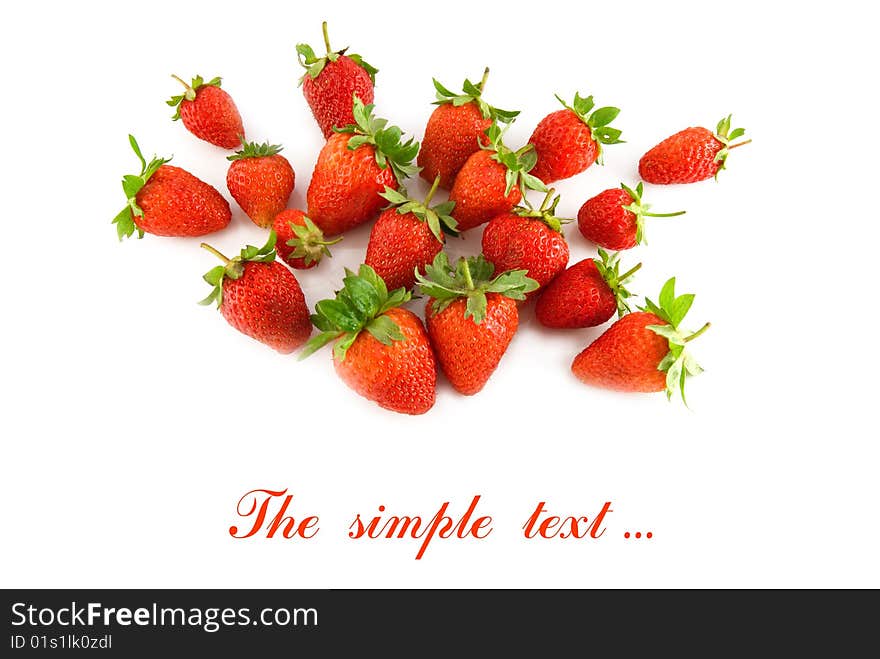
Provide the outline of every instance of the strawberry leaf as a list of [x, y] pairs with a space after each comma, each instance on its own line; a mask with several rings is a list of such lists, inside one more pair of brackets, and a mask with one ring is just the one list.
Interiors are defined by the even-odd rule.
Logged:
[[670, 312], [670, 320], [674, 327], [678, 327], [681, 322], [684, 318], [692, 305], [694, 298], [694, 294], [684, 294], [674, 299], [672, 305]]
[[135, 217], [143, 217], [144, 213], [137, 203], [136, 198], [138, 193], [157, 170], [163, 165], [171, 160], [171, 158], [161, 159], [154, 156], [148, 163], [143, 156], [140, 148], [134, 136], [129, 134], [129, 142], [131, 147], [141, 164], [141, 172], [137, 175], [124, 175], [122, 179], [122, 187], [126, 197], [126, 207], [116, 215], [111, 223], [116, 225], [117, 235], [120, 241], [124, 238], [132, 236], [137, 230], [138, 238], [142, 238], [145, 232], [136, 225]]
[[395, 341], [403, 341], [405, 337], [399, 327], [391, 318], [386, 315], [382, 315], [373, 319], [365, 328], [371, 335], [384, 345], [390, 345]]
[[519, 111], [504, 110], [491, 106], [482, 99], [482, 95], [490, 71], [487, 66], [484, 70], [483, 79], [478, 83], [473, 83], [470, 79], [465, 79], [462, 86], [463, 91], [460, 95], [451, 91], [435, 79], [432, 79], [436, 92], [436, 98], [434, 105], [452, 104], [456, 108], [470, 103], [475, 103], [484, 119], [490, 119], [494, 122], [511, 123], [519, 115]]
[[277, 154], [284, 149], [279, 145], [273, 145], [268, 142], [260, 144], [253, 142], [243, 143], [241, 149], [233, 154], [227, 156], [227, 160], [232, 161], [251, 158], [269, 157]]
[[[127, 197], [130, 198], [134, 197], [143, 186], [143, 181], [140, 176], [132, 175], [124, 175], [122, 181], [123, 190]], [[143, 213], [138, 209], [137, 215], [142, 215]]]
[[369, 76], [373, 84], [375, 85], [376, 78], [376, 74], [380, 70], [370, 64], [359, 54], [348, 54], [347, 56], [359, 66], [365, 70]]
[[358, 314], [347, 304], [335, 299], [327, 299], [317, 302], [316, 307], [317, 315], [327, 321], [331, 327], [344, 331], [358, 331], [361, 327]]
[[[583, 117], [587, 115], [594, 106], [593, 96], [581, 97], [576, 91], [573, 103], [569, 109], [572, 109], [578, 116]], [[564, 106], [569, 107], [558, 94], [556, 97]]]
[[328, 247], [341, 241], [342, 235], [331, 240], [325, 240], [323, 232], [313, 222], [309, 217], [302, 215], [303, 225], [288, 222], [290, 228], [293, 233], [293, 237], [286, 241], [286, 245], [293, 248], [289, 258], [301, 258], [306, 266], [319, 261], [324, 257], [331, 257], [332, 255]]
[[133, 217], [133, 210], [127, 206], [115, 217], [112, 223], [116, 225], [118, 239], [121, 240], [126, 237], [130, 237], [136, 230], [138, 233], [138, 238], [143, 238], [144, 232], [136, 226]]
[[731, 130], [732, 114], [726, 117], [721, 119], [718, 123], [715, 136], [718, 141], [722, 143], [723, 147], [714, 157], [714, 161], [720, 165], [715, 175], [716, 180], [720, 172], [726, 168], [726, 160], [731, 150], [740, 146], [750, 143], [751, 139], [746, 140], [733, 144], [732, 142], [745, 134], [745, 129], [741, 128], [736, 128]]
[[482, 323], [487, 309], [487, 300], [485, 291], [481, 290], [476, 290], [466, 297], [466, 307], [464, 315], [465, 318], [471, 317], [474, 323], [478, 325]]
[[406, 178], [416, 175], [421, 169], [413, 163], [420, 147], [418, 142], [411, 138], [403, 143], [401, 129], [396, 126], [387, 127], [387, 119], [373, 117], [374, 104], [364, 104], [354, 92], [353, 97], [353, 114], [356, 123], [340, 128], [334, 126], [333, 130], [337, 132], [355, 134], [348, 142], [348, 149], [353, 150], [365, 144], [374, 145], [376, 163], [383, 169], [390, 165], [396, 178], [401, 185]]
[[[328, 62], [334, 62], [347, 51], [347, 47], [337, 51], [333, 50], [330, 45], [326, 20], [322, 24], [322, 29], [326, 51], [324, 56], [319, 57], [310, 45], [303, 43], [296, 44], [296, 52], [299, 63], [306, 71], [299, 79], [300, 86], [307, 75], [314, 80], [321, 74]], [[366, 71], [371, 81], [375, 86], [375, 77], [378, 69], [366, 62], [362, 56], [357, 54], [348, 54], [347, 57]]]
[[311, 338], [300, 353], [299, 359], [304, 359], [335, 339], [334, 358], [344, 360], [348, 349], [362, 330], [366, 330], [378, 340], [387, 345], [392, 341], [405, 339], [403, 333], [390, 317], [383, 315], [390, 309], [400, 306], [411, 299], [411, 294], [404, 288], [397, 289], [389, 295], [384, 281], [369, 265], [361, 264], [357, 274], [346, 268], [342, 288], [337, 291], [335, 298], [322, 300], [315, 304], [315, 314], [311, 316], [312, 324], [322, 332]]
[[[299, 359], [304, 359], [334, 340], [344, 335], [344, 333], [338, 331], [328, 330], [321, 332], [310, 339], [299, 355]], [[310, 317], [317, 328], [323, 320], [314, 315]]]
[[618, 115], [620, 111], [617, 107], [605, 107], [596, 110], [590, 117], [588, 122], [591, 127], [596, 128], [604, 127], [611, 123]]
[[632, 311], [626, 300], [633, 295], [625, 286], [629, 279], [640, 269], [642, 264], [638, 264], [623, 274], [619, 274], [619, 251], [609, 255], [603, 248], [598, 248], [599, 259], [593, 259], [596, 268], [605, 281], [615, 298], [617, 306], [618, 318]]
[[[365, 279], [355, 275], [351, 275], [344, 278], [343, 282], [350, 301], [359, 317], [374, 317], [377, 313], [383, 301], [380, 297], [379, 291], [377, 291], [373, 283]], [[353, 328], [345, 328], [350, 330]]]
[[457, 96], [456, 94], [445, 87], [438, 81], [434, 78], [432, 78], [433, 83], [436, 91], [438, 99], [435, 104], [447, 102], [447, 99], [451, 99]]
[[441, 312], [457, 299], [466, 298], [465, 318], [471, 317], [475, 324], [480, 324], [485, 316], [487, 304], [486, 293], [498, 293], [516, 300], [525, 299], [525, 294], [537, 289], [539, 282], [526, 276], [526, 270], [507, 271], [493, 278], [494, 265], [481, 255], [466, 258], [461, 256], [454, 267], [450, 264], [446, 253], [442, 251], [437, 254], [432, 263], [426, 266], [424, 275], [415, 269], [416, 281], [422, 294], [429, 297], [435, 313]]
[[[662, 309], [670, 309], [675, 299], [674, 293], [675, 277], [672, 277], [666, 281], [662, 288], [658, 298]], [[664, 314], [664, 318], [670, 322], [668, 314]]]
[[184, 94], [172, 96], [170, 100], [166, 101], [167, 105], [176, 108], [176, 112], [171, 118], [176, 121], [180, 119], [180, 106], [184, 100], [191, 101], [195, 100], [198, 90], [203, 87], [210, 86], [221, 87], [221, 77], [216, 77], [207, 82], [199, 75], [195, 76], [189, 84], [175, 74], [171, 76], [184, 86], [185, 90]]
[[246, 245], [240, 252], [239, 256], [230, 259], [208, 244], [202, 242], [200, 246], [218, 257], [225, 264], [213, 268], [203, 275], [203, 279], [213, 287], [211, 293], [198, 303], [205, 305], [215, 302], [218, 309], [221, 305], [223, 300], [223, 284], [225, 279], [238, 279], [244, 274], [244, 262], [269, 263], [274, 261], [276, 254], [275, 250], [276, 236], [274, 230], [270, 230], [266, 243], [261, 247]]
[[545, 197], [540, 207], [535, 209], [529, 205], [525, 206], [521, 205], [514, 208], [513, 212], [521, 217], [532, 218], [540, 220], [552, 230], [558, 233], [563, 233], [562, 226], [573, 221], [571, 218], [560, 218], [555, 215], [555, 210], [560, 200], [560, 195], [554, 195], [556, 189], [547, 189]]
[[526, 198], [528, 189], [545, 192], [549, 190], [540, 179], [527, 173], [536, 165], [537, 157], [531, 142], [514, 152], [503, 143], [503, 134], [509, 126], [502, 129], [496, 124], [492, 124], [485, 132], [489, 140], [488, 144], [478, 144], [481, 149], [492, 152], [492, 159], [505, 166], [505, 196], [509, 195], [514, 187], [518, 187], [521, 193], [522, 199]]
[[580, 120], [590, 128], [592, 139], [596, 142], [598, 149], [597, 163], [603, 164], [603, 145], [624, 143], [619, 139], [622, 133], [619, 129], [608, 126], [619, 114], [619, 108], [613, 107], [603, 107], [593, 110], [595, 104], [591, 95], [583, 99], [576, 91], [572, 105], [567, 104], [557, 93], [556, 97], [564, 107], [575, 113]]
[[688, 332], [681, 329], [680, 325], [693, 303], [694, 295], [689, 293], [678, 296], [675, 295], [675, 278], [672, 277], [665, 282], [659, 295], [657, 304], [646, 298], [644, 307], [639, 307], [643, 311], [647, 311], [657, 316], [668, 324], [662, 325], [648, 325], [646, 328], [667, 339], [669, 351], [657, 366], [658, 370], [666, 373], [666, 397], [670, 399], [675, 391], [678, 390], [686, 407], [685, 387], [686, 377], [699, 374], [703, 370], [686, 349], [687, 344], [711, 327], [707, 322], [703, 327], [695, 332]]

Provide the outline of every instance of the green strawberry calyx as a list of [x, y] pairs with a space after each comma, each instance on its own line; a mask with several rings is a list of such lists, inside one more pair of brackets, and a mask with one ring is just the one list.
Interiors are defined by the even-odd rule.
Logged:
[[538, 219], [543, 222], [552, 230], [562, 234], [563, 232], [562, 226], [573, 221], [571, 218], [560, 218], [555, 215], [555, 210], [560, 200], [560, 196], [555, 194], [555, 189], [551, 188], [546, 190], [546, 195], [541, 205], [538, 209], [534, 209], [529, 203], [527, 199], [523, 196], [525, 206], [520, 205], [513, 209], [513, 212], [521, 217]]
[[519, 111], [504, 110], [491, 106], [482, 99], [482, 95], [489, 73], [489, 68], [485, 67], [481, 82], [475, 84], [468, 79], [464, 81], [461, 94], [457, 94], [451, 91], [435, 79], [432, 79], [436, 92], [436, 101], [432, 104], [436, 105], [451, 104], [456, 107], [472, 103], [477, 105], [483, 118], [502, 123], [509, 124], [519, 115]]
[[498, 293], [515, 300], [525, 300], [528, 293], [538, 289], [539, 285], [537, 281], [526, 276], [527, 270], [511, 270], [493, 277], [495, 267], [482, 254], [470, 257], [460, 257], [454, 267], [450, 264], [446, 253], [442, 251], [435, 256], [432, 264], [425, 266], [424, 276], [416, 268], [415, 275], [420, 291], [432, 299], [431, 305], [435, 313], [440, 313], [454, 301], [460, 298], [466, 298], [464, 317], [471, 318], [474, 323], [479, 325], [485, 317], [487, 309], [487, 293]]
[[198, 303], [202, 305], [208, 305], [215, 301], [217, 308], [221, 306], [223, 299], [223, 283], [226, 278], [234, 280], [239, 279], [244, 273], [244, 266], [245, 262], [264, 263], [272, 263], [276, 257], [275, 245], [277, 238], [275, 231], [270, 230], [267, 242], [261, 247], [247, 245], [241, 250], [239, 255], [230, 259], [210, 245], [202, 242], [200, 246], [213, 254], [223, 261], [223, 265], [216, 266], [203, 275], [203, 279], [213, 287], [211, 293]]
[[166, 101], [167, 105], [176, 108], [176, 112], [172, 117], [173, 120], [180, 120], [180, 106], [184, 100], [190, 101], [194, 101], [196, 97], [196, 93], [201, 87], [208, 86], [212, 86], [221, 87], [221, 77], [216, 77], [206, 82], [202, 77], [198, 75], [194, 77], [190, 83], [185, 82], [183, 79], [172, 73], [172, 77], [183, 85], [185, 89], [184, 93], [180, 95], [172, 96], [170, 100]]
[[349, 150], [354, 150], [366, 143], [374, 147], [376, 163], [383, 169], [390, 165], [397, 180], [400, 184], [406, 178], [414, 176], [421, 170], [414, 163], [420, 144], [412, 138], [402, 143], [402, 130], [396, 126], [388, 126], [388, 121], [383, 118], [377, 118], [373, 116], [374, 104], [364, 104], [354, 92], [353, 97], [353, 116], [356, 123], [341, 127], [333, 127], [334, 132], [353, 134], [347, 145]]
[[270, 157], [280, 153], [284, 148], [279, 145], [274, 145], [267, 142], [260, 144], [253, 142], [242, 142], [242, 148], [231, 155], [227, 156], [227, 160], [232, 161], [250, 158]]
[[582, 97], [576, 91], [574, 99], [571, 105], [565, 102], [559, 95], [554, 95], [565, 108], [574, 112], [581, 121], [590, 128], [592, 139], [596, 142], [598, 149], [597, 161], [600, 165], [604, 164], [603, 159], [603, 145], [624, 143], [619, 139], [623, 131], [610, 126], [611, 122], [616, 118], [621, 109], [614, 107], [602, 107], [594, 110], [595, 103], [592, 96]]
[[411, 299], [411, 294], [404, 286], [389, 293], [383, 280], [369, 265], [361, 264], [357, 274], [346, 268], [342, 289], [337, 291], [335, 299], [324, 299], [315, 304], [316, 313], [310, 316], [312, 323], [321, 332], [308, 340], [299, 356], [300, 361], [309, 356], [330, 342], [334, 340], [333, 355], [336, 360], [343, 361], [349, 348], [364, 329], [383, 345], [390, 345], [395, 341], [406, 340], [401, 328], [385, 313], [391, 309], [402, 305]]
[[[297, 55], [300, 65], [307, 70], [299, 80], [300, 86], [307, 75], [313, 79], [317, 78], [329, 62], [336, 62], [340, 56], [346, 54], [347, 47], [337, 51], [333, 51], [330, 45], [327, 24], [326, 20], [322, 24], [322, 29], [326, 54], [319, 58], [309, 44], [301, 43], [296, 45]], [[366, 71], [375, 86], [375, 76], [378, 70], [367, 62], [359, 54], [347, 54], [346, 56]]]
[[163, 159], [155, 156], [147, 163], [142, 154], [139, 146], [133, 135], [129, 134], [129, 143], [142, 165], [140, 175], [124, 175], [122, 179], [122, 187], [127, 199], [126, 207], [113, 219], [112, 223], [116, 225], [118, 237], [120, 241], [124, 238], [129, 237], [137, 230], [139, 240], [144, 237], [144, 231], [136, 225], [134, 217], [143, 217], [144, 213], [137, 203], [136, 196], [153, 174], [165, 163], [170, 162], [171, 158]]
[[617, 305], [618, 319], [631, 311], [627, 299], [633, 295], [625, 286], [628, 280], [643, 266], [639, 263], [623, 274], [619, 274], [619, 252], [609, 253], [598, 247], [599, 258], [592, 259], [598, 271], [603, 278], [615, 297]]
[[673, 217], [685, 214], [686, 211], [681, 211], [670, 213], [656, 213], [648, 212], [651, 206], [642, 202], [643, 187], [643, 183], [640, 181], [634, 190], [621, 182], [621, 188], [628, 193], [632, 200], [632, 203], [622, 207], [626, 210], [634, 214], [636, 218], [636, 244], [642, 244], [647, 242], [644, 235], [644, 217]]
[[331, 240], [325, 240], [322, 230], [308, 217], [303, 214], [304, 225], [289, 222], [290, 227], [294, 234], [292, 238], [286, 241], [287, 246], [294, 248], [290, 255], [291, 258], [301, 258], [306, 266], [319, 261], [324, 257], [332, 257], [329, 246], [339, 243], [344, 237], [340, 236]]
[[732, 113], [717, 123], [715, 138], [725, 146], [715, 155], [714, 161], [720, 165], [715, 175], [716, 180], [719, 173], [726, 168], [726, 161], [730, 150], [742, 146], [751, 142], [751, 138], [734, 144], [731, 143], [745, 134], [745, 129], [741, 128], [731, 128]]
[[700, 329], [695, 332], [690, 332], [680, 329], [680, 324], [689, 310], [694, 300], [694, 294], [675, 295], [675, 277], [671, 277], [662, 287], [657, 304], [646, 298], [644, 307], [638, 307], [643, 311], [652, 313], [665, 321], [665, 325], [648, 325], [648, 329], [667, 339], [669, 344], [669, 351], [656, 368], [666, 373], [666, 392], [669, 400], [677, 389], [686, 407], [685, 383], [688, 376], [699, 375], [703, 370], [685, 348], [688, 343], [706, 331], [711, 326], [708, 322]]
[[408, 197], [404, 188], [401, 192], [385, 185], [385, 190], [379, 195], [390, 202], [388, 208], [396, 207], [399, 214], [404, 215], [411, 212], [419, 221], [426, 222], [432, 233], [441, 244], [445, 242], [444, 234], [458, 236], [457, 221], [449, 214], [454, 210], [455, 201], [447, 201], [431, 207], [430, 203], [441, 179], [438, 173], [424, 201], [417, 201]]
[[493, 152], [492, 158], [506, 167], [505, 178], [506, 185], [505, 196], [509, 195], [514, 187], [519, 187], [522, 197], [526, 199], [526, 193], [529, 189], [547, 193], [548, 189], [540, 179], [529, 173], [537, 162], [537, 155], [532, 144], [528, 143], [516, 151], [513, 151], [503, 143], [503, 135], [508, 126], [503, 129], [496, 123], [494, 123], [484, 132], [489, 139], [489, 144], [478, 143], [481, 149]]

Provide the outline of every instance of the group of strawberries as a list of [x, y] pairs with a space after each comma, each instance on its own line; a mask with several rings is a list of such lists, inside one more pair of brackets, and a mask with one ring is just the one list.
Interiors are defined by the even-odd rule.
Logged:
[[[185, 127], [198, 138], [231, 151], [226, 185], [232, 198], [256, 225], [270, 230], [264, 247], [247, 246], [231, 259], [203, 242], [222, 262], [203, 276], [213, 288], [202, 304], [215, 303], [231, 326], [282, 353], [299, 351], [302, 359], [331, 342], [335, 372], [357, 393], [396, 413], [423, 414], [434, 405], [438, 367], [456, 391], [469, 396], [480, 391], [500, 362], [517, 329], [523, 302], [533, 297], [536, 319], [547, 328], [590, 328], [619, 317], [572, 360], [571, 371], [584, 383], [625, 391], [680, 391], [683, 398], [685, 377], [701, 372], [685, 346], [709, 326], [691, 333], [680, 327], [694, 295], [675, 295], [675, 278], [668, 279], [658, 298], [631, 312], [625, 283], [642, 264], [620, 273], [619, 252], [642, 243], [644, 217], [656, 216], [642, 200], [643, 184], [606, 190], [584, 202], [577, 215], [579, 232], [597, 247], [598, 256], [569, 265], [569, 247], [555, 210], [560, 198], [548, 184], [580, 174], [603, 157], [603, 147], [620, 142], [621, 131], [610, 126], [620, 111], [613, 107], [595, 108], [592, 97], [580, 97], [540, 120], [526, 144], [514, 150], [504, 143], [505, 129], [519, 113], [491, 107], [482, 97], [489, 69], [478, 84], [466, 79], [458, 95], [434, 80], [437, 98], [420, 144], [374, 113], [375, 69], [357, 55], [331, 50], [324, 22], [325, 55], [319, 57], [309, 45], [297, 44], [303, 94], [326, 141], [316, 159], [303, 210], [287, 208], [296, 175], [278, 145], [246, 142], [242, 118], [220, 79], [183, 81], [184, 93], [168, 101]], [[147, 162], [133, 136], [128, 138], [141, 164], [141, 174], [122, 177], [127, 204], [114, 221], [120, 239], [133, 235], [200, 236], [224, 229], [231, 220], [230, 204], [215, 188], [159, 157]], [[716, 176], [744, 131], [731, 128], [729, 116], [713, 131], [700, 127], [687, 128], [660, 142], [639, 159], [639, 176], [652, 185], [692, 183]], [[365, 255], [356, 272], [348, 269], [335, 298], [318, 301], [312, 315], [294, 272], [315, 267], [347, 230], [373, 221]], [[482, 226], [482, 253], [449, 261], [446, 240]], [[425, 199], [411, 199], [403, 184], [416, 174], [432, 185]], [[404, 306], [416, 292], [426, 297], [424, 320]], [[537, 208], [526, 199], [529, 190], [545, 195]], [[439, 188], [449, 191], [447, 201], [431, 205]]]

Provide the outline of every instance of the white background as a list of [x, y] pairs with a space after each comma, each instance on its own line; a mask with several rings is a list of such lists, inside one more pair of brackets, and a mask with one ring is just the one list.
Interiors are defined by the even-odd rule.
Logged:
[[[2, 30], [4, 152], [0, 165], [3, 190], [2, 455], [3, 556], [0, 585], [7, 587], [578, 587], [880, 587], [876, 411], [876, 171], [875, 34], [855, 2], [828, 5], [673, 2], [487, 4], [449, 2], [429, 14], [424, 3], [154, 2], [147, 4], [19, 3], [5, 12]], [[194, 240], [153, 237], [119, 243], [110, 222], [125, 202], [118, 181], [139, 168], [125, 137], [134, 132], [146, 155], [166, 155], [225, 193], [226, 152], [190, 136], [163, 101], [181, 91], [170, 75], [220, 77], [240, 109], [249, 139], [283, 144], [297, 175], [291, 206], [302, 207], [321, 138], [299, 88], [294, 45], [303, 40], [322, 50], [320, 21], [327, 18], [334, 47], [347, 46], [378, 67], [376, 110], [419, 140], [433, 105], [432, 76], [454, 90], [490, 66], [487, 101], [522, 113], [506, 136], [518, 148], [543, 116], [559, 107], [552, 94], [593, 93], [599, 105], [617, 105], [625, 144], [607, 147], [605, 164], [559, 184], [561, 216], [573, 217], [584, 200], [623, 181], [635, 184], [639, 155], [662, 138], [692, 124], [713, 127], [728, 112], [755, 142], [733, 152], [718, 182], [646, 189], [645, 200], [658, 211], [688, 210], [679, 218], [647, 220], [648, 244], [623, 255], [624, 264], [644, 262], [631, 290], [655, 298], [664, 279], [676, 274], [680, 291], [697, 294], [687, 324], [713, 326], [691, 348], [706, 372], [689, 382], [689, 408], [658, 395], [627, 395], [585, 387], [568, 372], [572, 358], [605, 328], [564, 332], [541, 329], [526, 306], [520, 331], [483, 392], [462, 398], [441, 379], [435, 408], [419, 418], [386, 412], [350, 391], [333, 372], [328, 349], [300, 363], [233, 331], [216, 310], [195, 304], [209, 289], [200, 276], [216, 263]], [[393, 513], [430, 516], [444, 500], [459, 515], [475, 493], [496, 528], [486, 541], [434, 541], [420, 562], [415, 541], [351, 542], [345, 532], [356, 512], [369, 516], [383, 503]], [[294, 516], [320, 514], [320, 533], [311, 542], [229, 538], [237, 498], [252, 488], [290, 489]], [[556, 513], [593, 516], [607, 499], [613, 507], [600, 540], [525, 542], [519, 527], [541, 499]], [[297, 274], [310, 306], [337, 288], [345, 266], [355, 267], [363, 258], [369, 226], [350, 233], [319, 268]], [[228, 254], [265, 237], [234, 204], [231, 227], [207, 240]], [[596, 253], [571, 224], [566, 229], [574, 261]], [[475, 253], [479, 230], [450, 248], [454, 254]], [[626, 531], [653, 531], [653, 540], [624, 540]]]

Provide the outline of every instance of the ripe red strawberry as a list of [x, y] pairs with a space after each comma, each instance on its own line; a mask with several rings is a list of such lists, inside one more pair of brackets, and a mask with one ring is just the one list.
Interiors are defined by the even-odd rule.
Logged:
[[433, 79], [437, 95], [436, 106], [427, 123], [416, 163], [421, 167], [420, 176], [430, 183], [439, 175], [441, 189], [450, 189], [458, 172], [471, 154], [479, 150], [479, 144], [488, 144], [489, 140], [485, 131], [495, 122], [510, 123], [520, 112], [503, 110], [488, 105], [481, 97], [489, 72], [487, 67], [480, 83], [476, 84], [467, 79], [463, 82], [463, 94], [455, 94]]
[[242, 145], [242, 149], [226, 158], [232, 162], [227, 171], [227, 186], [231, 195], [249, 218], [258, 226], [266, 228], [271, 225], [276, 215], [285, 209], [295, 186], [295, 173], [289, 161], [279, 153], [283, 148], [278, 145], [271, 145], [267, 142], [262, 144], [246, 143]]
[[277, 236], [276, 250], [279, 257], [290, 266], [296, 269], [308, 269], [317, 265], [324, 256], [328, 257], [332, 256], [327, 246], [341, 242], [341, 237], [331, 240], [325, 240], [323, 233], [300, 209], [287, 209], [277, 214], [272, 226]]
[[178, 76], [173, 75], [185, 88], [184, 94], [172, 97], [166, 104], [177, 108], [172, 120], [181, 119], [185, 127], [195, 136], [214, 145], [233, 150], [246, 138], [240, 114], [231, 96], [221, 88], [221, 77], [216, 77], [205, 83], [201, 76], [196, 76], [189, 85]]
[[537, 288], [537, 282], [527, 277], [523, 270], [505, 272], [493, 278], [494, 268], [483, 256], [460, 258], [456, 267], [450, 266], [446, 252], [440, 252], [426, 269], [426, 273], [417, 277], [420, 291], [428, 297], [425, 309], [427, 330], [438, 361], [449, 382], [458, 392], [470, 396], [482, 390], [504, 355], [517, 329], [519, 320], [517, 300], [524, 300], [527, 293]]
[[487, 224], [482, 236], [482, 252], [499, 272], [522, 269], [543, 288], [567, 267], [569, 256], [569, 247], [562, 231], [562, 221], [553, 214], [559, 201], [559, 195], [550, 202], [554, 191], [550, 189], [540, 209], [535, 210], [530, 207], [519, 207], [510, 212], [497, 215]]
[[625, 250], [645, 242], [644, 231], [644, 217], [671, 217], [681, 215], [686, 211], [660, 214], [648, 212], [650, 205], [642, 203], [643, 184], [639, 182], [634, 191], [622, 183], [620, 188], [608, 189], [589, 199], [580, 207], [578, 214], [578, 227], [582, 235], [599, 246], [612, 250]]
[[401, 143], [401, 130], [395, 126], [388, 127], [385, 119], [373, 118], [373, 104], [364, 105], [356, 96], [353, 103], [353, 113], [356, 123], [341, 129], [327, 140], [318, 157], [307, 192], [308, 215], [326, 236], [335, 236], [374, 218], [386, 201], [379, 195], [388, 187], [397, 189], [400, 181], [418, 171], [413, 162], [420, 145], [412, 139]]
[[444, 231], [455, 235], [455, 221], [449, 214], [455, 205], [448, 201], [433, 207], [429, 205], [439, 182], [439, 174], [423, 202], [415, 201], [395, 190], [389, 188], [381, 195], [393, 205], [383, 211], [372, 227], [366, 251], [365, 263], [373, 268], [391, 290], [401, 287], [411, 289], [415, 282], [415, 270], [424, 273], [426, 267], [442, 249], [445, 243]]
[[534, 146], [538, 161], [531, 173], [546, 184], [571, 177], [584, 171], [596, 161], [602, 164], [602, 145], [619, 144], [621, 131], [609, 125], [621, 111], [615, 107], [603, 107], [593, 111], [594, 103], [592, 95], [585, 98], [576, 93], [572, 105], [568, 105], [557, 95], [564, 108], [547, 115], [538, 123], [529, 140]]
[[309, 341], [300, 355], [300, 359], [307, 357], [328, 343], [333, 342], [333, 363], [338, 376], [358, 394], [386, 409], [400, 413], [415, 415], [426, 413], [435, 403], [436, 377], [436, 361], [424, 325], [417, 315], [400, 306], [412, 297], [403, 287], [389, 293], [384, 282], [368, 265], [362, 264], [357, 275], [347, 269], [342, 289], [337, 292], [335, 299], [326, 299], [317, 303], [311, 321], [321, 331]]
[[527, 145], [515, 152], [504, 145], [502, 138], [502, 131], [496, 123], [485, 130], [490, 142], [488, 146], [483, 146], [469, 157], [455, 178], [448, 199], [456, 204], [453, 215], [457, 222], [459, 231], [463, 232], [487, 222], [497, 215], [511, 211], [524, 197], [527, 189], [547, 191], [543, 183], [529, 172], [535, 164], [535, 155], [531, 145]]
[[586, 258], [571, 266], [552, 280], [544, 289], [536, 301], [535, 312], [538, 321], [546, 327], [567, 329], [593, 327], [607, 322], [616, 312], [620, 318], [631, 311], [626, 299], [632, 295], [624, 286], [628, 279], [641, 267], [641, 262], [623, 274], [619, 274], [619, 254], [610, 255], [600, 247], [598, 259]]
[[305, 343], [311, 334], [312, 328], [303, 292], [293, 273], [275, 259], [275, 234], [271, 230], [267, 243], [261, 248], [249, 245], [242, 249], [239, 256], [229, 259], [209, 245], [202, 243], [202, 247], [214, 254], [224, 262], [204, 275], [204, 280], [215, 288], [200, 304], [208, 305], [215, 301], [221, 313], [232, 327], [281, 353], [291, 353]]
[[205, 235], [225, 228], [231, 220], [231, 210], [228, 202], [216, 189], [183, 169], [166, 164], [171, 160], [153, 157], [150, 162], [146, 162], [134, 137], [129, 135], [129, 143], [143, 166], [139, 175], [125, 175], [122, 180], [122, 186], [127, 198], [127, 206], [113, 219], [120, 241], [137, 231], [139, 239], [146, 233], [162, 236], [192, 237]]
[[688, 343], [709, 328], [709, 322], [696, 332], [688, 333], [678, 327], [692, 304], [694, 295], [687, 294], [676, 297], [674, 293], [675, 277], [666, 282], [661, 291], [658, 305], [646, 299], [646, 307], [640, 311], [624, 315], [574, 358], [570, 369], [577, 378], [587, 384], [627, 392], [653, 392], [666, 390], [668, 399], [677, 389], [686, 405], [684, 387], [687, 376], [698, 375], [702, 370], [685, 348]]
[[334, 127], [343, 127], [356, 122], [352, 113], [352, 98], [354, 94], [366, 104], [373, 103], [376, 68], [367, 63], [360, 55], [352, 54], [345, 55], [347, 48], [335, 52], [331, 49], [327, 29], [327, 22], [322, 22], [322, 28], [327, 55], [319, 58], [308, 44], [297, 44], [296, 49], [299, 61], [307, 72], [298, 80], [303, 89], [303, 94], [326, 140], [332, 135]]
[[730, 150], [751, 142], [751, 139], [734, 144], [731, 143], [746, 132], [741, 128], [731, 129], [732, 114], [719, 121], [715, 133], [703, 127], [689, 127], [665, 139], [645, 153], [639, 161], [639, 174], [644, 181], [655, 184], [681, 184], [697, 182], [717, 176], [720, 171], [726, 168], [726, 160]]

